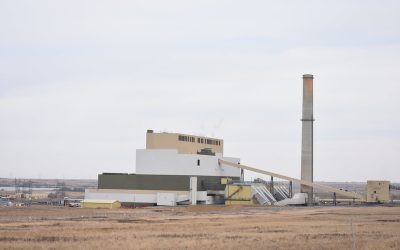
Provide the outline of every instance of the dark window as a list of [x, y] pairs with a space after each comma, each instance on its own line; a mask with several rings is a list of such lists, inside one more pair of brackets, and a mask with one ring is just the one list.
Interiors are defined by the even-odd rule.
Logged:
[[197, 162], [197, 166], [200, 166], [200, 159], [198, 159]]
[[200, 143], [200, 138], [197, 138], [197, 143]]

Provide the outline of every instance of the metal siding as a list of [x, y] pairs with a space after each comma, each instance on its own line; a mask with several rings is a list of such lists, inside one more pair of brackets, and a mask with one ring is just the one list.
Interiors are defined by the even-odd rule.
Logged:
[[117, 201], [112, 203], [104, 203], [92, 202], [88, 201], [86, 202], [82, 202], [81, 204], [82, 208], [110, 208], [119, 208], [121, 207], [121, 203]]
[[[186, 191], [190, 189], [190, 176], [183, 176], [161, 175], [141, 175], [129, 174], [131, 175], [123, 174], [120, 175], [116, 174], [109, 175], [107, 174], [99, 174], [98, 179], [98, 189], [118, 189], [141, 190], [167, 190]], [[197, 189], [198, 191], [215, 190], [224, 190], [224, 185], [221, 184], [221, 177], [211, 176], [198, 176]], [[239, 180], [239, 177], [232, 177], [233, 180]]]
[[245, 204], [253, 204], [252, 197], [253, 197], [252, 190], [252, 186], [248, 185], [227, 185], [225, 191], [225, 195], [226, 201], [234, 202], [236, 201], [240, 201]]
[[238, 169], [227, 166], [220, 166], [217, 161], [220, 159], [237, 163], [241, 162], [239, 158], [223, 157], [220, 153], [215, 156], [192, 154], [178, 154], [178, 150], [160, 149], [162, 150], [152, 149], [136, 149], [136, 174], [141, 175], [172, 175], [207, 176], [231, 176], [240, 177], [242, 172]]

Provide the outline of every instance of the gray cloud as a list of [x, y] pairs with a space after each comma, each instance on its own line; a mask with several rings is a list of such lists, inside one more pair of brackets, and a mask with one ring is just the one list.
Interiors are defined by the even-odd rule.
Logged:
[[146, 129], [213, 135], [225, 139], [225, 154], [242, 157], [242, 162], [296, 177], [300, 175], [301, 103], [301, 74], [315, 73], [315, 175], [316, 180], [363, 181], [370, 179], [384, 179], [400, 181], [397, 170], [400, 159], [400, 102], [398, 98], [400, 74], [397, 67], [400, 63], [399, 3], [395, 1], [341, 1], [323, 2], [317, 1], [280, 3], [261, 1], [240, 2], [224, 1], [203, 1], [195, 3], [186, 1], [68, 1], [64, 2], [44, 1], [3, 1], [0, 5], [0, 165], [2, 177], [96, 178], [99, 172], [134, 172], [135, 148], [144, 148]]

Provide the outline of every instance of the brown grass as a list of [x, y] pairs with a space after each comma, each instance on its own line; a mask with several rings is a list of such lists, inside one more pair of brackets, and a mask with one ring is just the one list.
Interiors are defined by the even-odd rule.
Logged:
[[281, 208], [254, 206], [196, 206], [167, 208], [157, 207], [134, 209], [103, 210], [99, 209], [64, 208], [38, 206], [36, 207], [10, 208], [0, 208], [0, 249], [7, 249], [154, 249], [318, 249], [351, 249], [354, 244], [357, 249], [400, 249], [400, 207], [344, 207], [300, 208]]

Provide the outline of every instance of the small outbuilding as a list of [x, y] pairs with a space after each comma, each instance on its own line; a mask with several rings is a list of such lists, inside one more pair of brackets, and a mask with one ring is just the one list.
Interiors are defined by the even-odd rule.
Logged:
[[85, 200], [81, 201], [81, 207], [84, 208], [109, 208], [107, 209], [119, 208], [121, 207], [121, 203], [119, 201], [115, 200], [103, 200], [87, 199], [83, 199]]
[[390, 182], [388, 181], [380, 181], [368, 180], [367, 183], [367, 202], [385, 202], [390, 200], [390, 188], [389, 190]]

